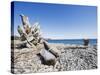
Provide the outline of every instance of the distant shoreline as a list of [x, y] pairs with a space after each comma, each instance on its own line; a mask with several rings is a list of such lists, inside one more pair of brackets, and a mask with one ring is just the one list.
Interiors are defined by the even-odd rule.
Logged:
[[[84, 41], [83, 43], [83, 39], [53, 39], [43, 38], [49, 43], [53, 43], [58, 44], [56, 43], [63, 44], [70, 44], [83, 45]], [[95, 38], [93, 39], [89, 39], [89, 44], [92, 45], [97, 45], [97, 40], [99, 39]], [[11, 36], [11, 40], [19, 40], [21, 38], [18, 36]]]
[[[84, 38], [74, 38], [76, 39], [72, 38], [69, 38], [65, 39], [67, 38], [63, 39], [57, 39], [53, 38], [55, 39], [51, 38], [43, 38], [46, 40], [75, 40], [82, 39], [86, 39]], [[16, 37], [14, 38], [19, 38], [20, 36], [15, 35], [11, 35], [11, 38]], [[87, 38], [91, 40], [92, 39], [96, 39], [97, 41], [97, 38]]]

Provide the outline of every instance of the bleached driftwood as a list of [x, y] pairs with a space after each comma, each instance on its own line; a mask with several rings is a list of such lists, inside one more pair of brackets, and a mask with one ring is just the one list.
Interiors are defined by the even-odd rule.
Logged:
[[44, 59], [42, 60], [44, 64], [51, 65], [55, 65], [56, 61], [56, 57], [51, 53], [45, 49], [42, 49], [40, 52], [40, 56]]
[[[40, 51], [40, 55], [44, 58], [45, 61], [44, 62], [49, 65], [54, 65], [56, 61], [56, 59], [60, 54], [60, 53], [56, 48], [49, 46], [48, 42], [42, 39], [40, 34], [40, 26], [38, 22], [34, 23], [32, 27], [29, 22], [28, 17], [24, 16], [25, 15], [20, 15], [21, 17], [22, 22], [23, 26], [22, 24], [23, 28], [23, 31], [22, 29], [19, 25], [18, 28], [18, 32], [19, 32], [22, 43], [22, 44], [26, 44], [26, 46], [36, 48], [37, 45], [39, 44], [43, 44], [44, 47], [45, 48]], [[41, 41], [42, 40], [42, 43]]]
[[43, 40], [44, 48], [54, 55], [55, 57], [59, 57], [60, 53], [57, 49], [57, 48], [49, 46], [48, 42], [44, 41]]

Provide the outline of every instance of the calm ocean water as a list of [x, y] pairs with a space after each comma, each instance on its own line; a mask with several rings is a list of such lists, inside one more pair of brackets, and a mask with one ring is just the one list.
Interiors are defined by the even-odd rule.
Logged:
[[[83, 43], [83, 39], [66, 39], [64, 40], [46, 40], [50, 43], [57, 43], [70, 44], [75, 44], [82, 45]], [[97, 39], [90, 39], [89, 42], [90, 45], [97, 45]]]

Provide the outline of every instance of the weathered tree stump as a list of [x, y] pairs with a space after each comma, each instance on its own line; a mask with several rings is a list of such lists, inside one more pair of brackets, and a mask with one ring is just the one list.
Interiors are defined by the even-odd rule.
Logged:
[[34, 23], [34, 24], [32, 27], [29, 22], [28, 17], [24, 16], [25, 15], [20, 15], [21, 17], [22, 22], [23, 26], [22, 24], [23, 28], [23, 31], [19, 25], [18, 28], [18, 33], [20, 34], [21, 42], [22, 40], [23, 44], [26, 44], [26, 46], [35, 48], [40, 49], [36, 47], [41, 46], [43, 45], [44, 49], [41, 49], [39, 55], [40, 53], [40, 56], [44, 59], [41, 61], [44, 61], [42, 62], [48, 65], [55, 65], [56, 61], [56, 59], [59, 55], [59, 51], [55, 48], [50, 46], [49, 45], [47, 41], [43, 40], [43, 38], [41, 38], [40, 31], [40, 27], [38, 22]]

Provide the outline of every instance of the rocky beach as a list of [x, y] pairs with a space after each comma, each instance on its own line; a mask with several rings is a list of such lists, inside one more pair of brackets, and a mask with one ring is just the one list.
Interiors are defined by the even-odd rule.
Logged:
[[17, 40], [14, 40], [15, 43], [14, 44], [15, 48], [14, 46], [14, 49], [12, 49], [12, 55], [13, 53], [12, 57], [13, 59], [12, 63], [13, 62], [12, 66], [12, 70], [15, 74], [26, 73], [34, 73], [41, 72], [39, 73], [44, 72], [51, 72], [66, 71], [82, 70], [97, 69], [97, 46], [91, 46], [77, 45], [73, 45], [61, 44], [57, 44], [49, 43], [50, 46], [55, 47], [59, 50], [60, 54], [58, 58], [56, 60], [56, 64], [54, 65], [49, 65], [43, 64], [41, 59], [39, 55], [38, 56], [38, 52], [42, 49], [44, 49], [44, 47], [42, 46], [38, 46], [38, 50], [37, 50], [33, 48], [29, 48], [25, 47], [21, 48], [22, 47], [17, 47], [16, 44], [17, 44], [21, 41]]

